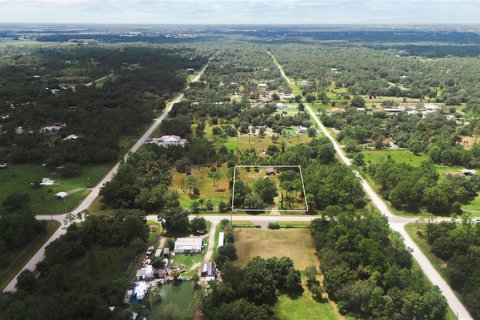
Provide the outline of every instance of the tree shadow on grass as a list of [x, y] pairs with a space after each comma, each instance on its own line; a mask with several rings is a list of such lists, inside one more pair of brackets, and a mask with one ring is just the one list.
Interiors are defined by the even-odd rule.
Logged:
[[304, 292], [304, 288], [300, 285], [299, 285], [295, 287], [295, 288], [287, 290], [283, 290], [282, 293], [287, 294], [290, 299], [295, 300], [302, 296]]

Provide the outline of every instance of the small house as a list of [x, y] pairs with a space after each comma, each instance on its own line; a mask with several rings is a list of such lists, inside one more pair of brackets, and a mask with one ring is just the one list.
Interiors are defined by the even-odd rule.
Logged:
[[67, 197], [68, 195], [68, 193], [66, 192], [58, 192], [55, 196], [55, 197], [57, 200], [61, 200]]
[[170, 249], [168, 247], [164, 247], [163, 250], [163, 254], [164, 258], [169, 258], [170, 254]]
[[274, 167], [267, 167], [265, 170], [266, 175], [275, 175], [276, 173], [276, 171]]
[[460, 170], [460, 172], [464, 174], [466, 176], [473, 176], [477, 174], [477, 171], [472, 169], [464, 169], [466, 168]]
[[297, 129], [297, 133], [299, 134], [306, 133], [308, 129], [307, 127], [302, 126], [298, 126]]
[[137, 269], [136, 276], [137, 281], [144, 280], [148, 280], [146, 281], [153, 280], [154, 278], [154, 271], [152, 265], [147, 265], [147, 266], [138, 270]]
[[259, 85], [258, 83], [258, 88], [261, 89], [266, 90], [268, 87], [268, 85], [264, 83], [260, 83]]
[[182, 147], [186, 145], [188, 141], [186, 139], [182, 139], [180, 136], [174, 135], [166, 135], [159, 138], [155, 138], [150, 141], [150, 143], [156, 144], [160, 146], [166, 147], [173, 146], [182, 146]]
[[0, 169], [6, 169], [8, 167], [7, 163], [3, 162], [4, 163], [0, 163]]
[[217, 273], [216, 266], [215, 262], [208, 262], [210, 263], [203, 264], [201, 270], [201, 277], [205, 277], [207, 281], [215, 280], [216, 278]]
[[192, 237], [188, 238], [178, 238], [175, 243], [174, 253], [180, 253], [188, 254], [191, 253], [201, 253], [203, 248], [203, 238], [199, 237]]
[[64, 141], [74, 141], [78, 139], [78, 136], [74, 134], [70, 134], [72, 135], [69, 135], [62, 140]]
[[148, 287], [147, 283], [143, 282], [140, 282], [136, 283], [134, 290], [134, 292], [133, 292], [137, 299], [137, 300], [142, 301], [145, 297], [145, 296], [148, 291]]
[[52, 179], [48, 178], [42, 178], [42, 179], [39, 185], [44, 186], [49, 186], [55, 184], [56, 181]]

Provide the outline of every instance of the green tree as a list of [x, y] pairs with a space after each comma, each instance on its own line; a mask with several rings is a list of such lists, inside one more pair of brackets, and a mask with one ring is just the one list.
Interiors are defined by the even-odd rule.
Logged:
[[191, 221], [191, 229], [193, 232], [204, 231], [206, 230], [207, 226], [206, 221], [204, 217], [194, 217]]
[[197, 181], [193, 175], [187, 175], [185, 178], [185, 183], [186, 185], [189, 189], [189, 195], [193, 194], [192, 193], [192, 189], [196, 187], [197, 185]]
[[358, 108], [364, 108], [365, 106], [365, 100], [360, 96], [355, 96], [352, 100], [350, 104], [351, 107]]
[[269, 204], [273, 204], [274, 200], [274, 199], [277, 195], [277, 187], [274, 181], [267, 177], [268, 178], [261, 179], [256, 182], [254, 186], [254, 190], [259, 196], [262, 200], [264, 202]]
[[210, 178], [213, 180], [213, 185], [216, 189], [218, 186], [218, 182], [221, 178], [221, 172], [215, 169], [216, 170], [213, 170], [209, 171], [208, 176]]
[[246, 289], [248, 299], [258, 305], [267, 303], [267, 304], [275, 302], [276, 298], [275, 290], [276, 284], [272, 273], [267, 269], [265, 260], [258, 257], [251, 259], [244, 271], [244, 282]]
[[294, 269], [295, 268], [290, 268], [287, 275], [285, 285], [286, 289], [291, 290], [297, 289], [300, 286], [301, 282], [301, 276], [299, 271]]

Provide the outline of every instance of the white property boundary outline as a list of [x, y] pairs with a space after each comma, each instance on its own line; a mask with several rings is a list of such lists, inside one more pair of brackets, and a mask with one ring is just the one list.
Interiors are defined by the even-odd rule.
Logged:
[[270, 167], [277, 168], [299, 168], [302, 185], [302, 187], [305, 203], [305, 209], [278, 209], [277, 212], [308, 212], [309, 208], [308, 207], [307, 197], [305, 188], [302, 169], [300, 165], [235, 165], [234, 168], [233, 180], [232, 195], [231, 208], [232, 212], [247, 211], [262, 212], [273, 211], [270, 209], [252, 209], [238, 208], [234, 208], [234, 198], [235, 190], [236, 176], [236, 172], [237, 168], [266, 168]]

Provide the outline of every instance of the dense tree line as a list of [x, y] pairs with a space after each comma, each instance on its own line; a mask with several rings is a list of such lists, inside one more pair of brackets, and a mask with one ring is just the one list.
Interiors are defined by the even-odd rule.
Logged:
[[[188, 49], [159, 49], [143, 47], [131, 47], [116, 49], [94, 47], [88, 48], [39, 49], [23, 55], [15, 55], [7, 61], [14, 60], [15, 64], [0, 64], [0, 71], [4, 76], [0, 85], [0, 114], [2, 118], [0, 125], [0, 147], [3, 161], [18, 163], [45, 163], [50, 166], [55, 167], [74, 162], [83, 164], [94, 163], [106, 163], [116, 159], [120, 148], [119, 144], [121, 136], [138, 134], [154, 117], [154, 111], [163, 109], [167, 99], [184, 87], [187, 75], [186, 68], [199, 68], [206, 60]], [[39, 132], [40, 127], [64, 122], [67, 126], [54, 135]], [[102, 86], [84, 84], [101, 76], [107, 76]], [[73, 133], [79, 137], [76, 141], [66, 141], [62, 139]], [[17, 127], [22, 127], [23, 133], [18, 131]], [[59, 90], [53, 95], [50, 90]]]
[[152, 145], [147, 148], [143, 148], [130, 156], [127, 162], [121, 165], [115, 177], [102, 188], [100, 193], [104, 203], [114, 208], [120, 208], [139, 209], [149, 212], [174, 206], [178, 206], [178, 194], [169, 191], [169, 187], [172, 179], [170, 168], [173, 164], [173, 160], [169, 160], [163, 150], [172, 154], [176, 151], [181, 155], [184, 151], [181, 147], [164, 148]]
[[399, 235], [394, 233], [389, 229], [386, 217], [374, 212], [356, 213], [344, 211], [330, 207], [329, 211], [329, 218], [314, 219], [311, 224], [311, 230], [321, 263], [321, 269], [324, 275], [324, 285], [329, 295], [337, 304], [342, 314], [353, 316], [359, 319], [445, 319], [447, 308], [447, 303], [437, 287], [432, 287], [420, 270], [412, 267], [412, 257], [406, 249]]
[[13, 251], [17, 251], [25, 247], [46, 229], [46, 222], [36, 220], [30, 209], [30, 200], [28, 194], [11, 193], [2, 203], [2, 210], [0, 210], [0, 268], [7, 267], [11, 261], [10, 255]]
[[288, 44], [275, 46], [270, 48], [279, 61], [284, 67], [287, 74], [296, 79], [305, 79], [309, 81], [308, 85], [304, 86], [304, 95], [310, 94], [320, 101], [322, 92], [331, 84], [341, 88], [347, 88], [347, 93], [351, 95], [359, 94], [363, 95], [420, 98], [430, 99], [436, 102], [444, 102], [448, 105], [457, 105], [462, 102], [478, 100], [479, 76], [480, 65], [475, 57], [448, 57], [428, 60], [401, 55], [394, 50], [376, 50], [360, 46], [344, 45], [304, 45], [300, 46]]
[[480, 302], [478, 298], [480, 295], [480, 256], [479, 252], [480, 246], [480, 225], [467, 218], [461, 223], [451, 222], [427, 223], [425, 227], [425, 233], [421, 232], [420, 235], [425, 237], [428, 242], [431, 246], [431, 251], [438, 257], [446, 262], [446, 272], [448, 281], [454, 290], [459, 292], [464, 303], [474, 318], [480, 318]]
[[203, 313], [205, 318], [210, 320], [233, 319], [252, 320], [277, 319], [271, 307], [277, 300], [277, 290], [284, 292], [295, 291], [300, 285], [300, 272], [294, 268], [293, 261], [287, 257], [263, 259], [264, 258], [256, 257], [249, 261], [247, 266], [243, 269], [235, 266], [228, 262], [221, 266], [223, 283], [213, 282], [210, 294], [204, 300], [202, 306]]
[[435, 168], [431, 162], [425, 161], [418, 167], [414, 167], [410, 165], [401, 163], [396, 163], [392, 158], [387, 158], [369, 166], [368, 171], [378, 185], [382, 196], [390, 201], [394, 207], [404, 210], [416, 212], [422, 208], [426, 208], [430, 212], [436, 214], [449, 214], [453, 212], [461, 212], [461, 206], [469, 202], [475, 198], [480, 188], [480, 180], [476, 177], [468, 177], [449, 175], [440, 178]]
[[[38, 265], [39, 274], [38, 278], [30, 271], [25, 272], [19, 277], [16, 292], [12, 294], [3, 294], [0, 298], [0, 318], [12, 320], [19, 319], [130, 319], [130, 314], [117, 308], [113, 312], [109, 310], [109, 306], [116, 305], [121, 301], [129, 282], [123, 276], [123, 272], [112, 274], [105, 274], [104, 270], [110, 262], [102, 256], [102, 250], [110, 250], [116, 248], [120, 248], [122, 267], [126, 268], [130, 260], [140, 251], [144, 248], [148, 228], [140, 216], [127, 212], [119, 212], [115, 215], [101, 217], [91, 216], [81, 225], [73, 225], [69, 227], [67, 234], [47, 246], [45, 260]], [[99, 279], [98, 274], [103, 275]]]

